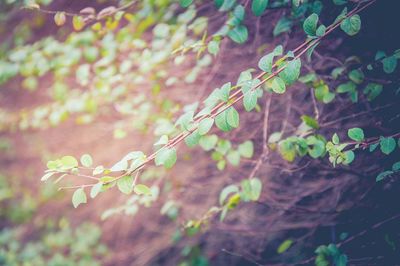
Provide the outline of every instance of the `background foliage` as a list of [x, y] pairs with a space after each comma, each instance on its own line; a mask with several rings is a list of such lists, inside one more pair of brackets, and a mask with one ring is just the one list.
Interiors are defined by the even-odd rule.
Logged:
[[380, 0], [350, 1], [287, 0], [143, 1], [5, 1], [0, 4], [1, 37], [0, 58], [0, 146], [2, 150], [0, 260], [1, 265], [275, 265], [393, 265], [398, 259], [399, 232], [394, 225], [400, 215], [394, 203], [398, 197], [399, 146], [398, 105], [399, 84], [397, 64], [400, 54], [395, 28], [398, 22], [395, 10], [390, 3]]

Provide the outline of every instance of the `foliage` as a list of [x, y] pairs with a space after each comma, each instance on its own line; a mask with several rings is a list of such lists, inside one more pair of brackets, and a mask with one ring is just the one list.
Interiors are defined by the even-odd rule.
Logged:
[[[44, 80], [50, 77], [51, 83], [45, 93], [50, 102], [11, 114], [7, 109], [0, 110], [0, 131], [40, 129], [56, 126], [72, 118], [77, 125], [92, 123], [102, 115], [113, 113], [120, 117], [106, 127], [112, 130], [115, 139], [126, 139], [136, 129], [155, 139], [152, 152], [133, 150], [111, 165], [101, 165], [89, 154], [59, 156], [47, 162], [47, 168], [40, 181], [67, 184], [60, 185], [60, 189], [73, 189], [72, 202], [74, 209], [86, 204], [113, 188], [127, 195], [126, 203], [103, 211], [102, 219], [121, 213], [135, 215], [141, 206], [148, 207], [164, 195], [168, 199], [159, 211], [174, 221], [179, 216], [181, 203], [169, 198], [169, 191], [160, 186], [161, 179], [185, 158], [178, 144], [184, 142], [189, 149], [199, 147], [211, 157], [219, 171], [239, 166], [245, 162], [257, 159], [262, 163], [267, 152], [275, 153], [288, 163], [316, 160], [322, 163], [330, 162], [333, 167], [349, 167], [364, 150], [393, 160], [400, 145], [400, 133], [375, 132], [357, 122], [351, 128], [330, 130], [329, 121], [320, 120], [319, 106], [329, 109], [335, 104], [344, 103], [357, 107], [360, 103], [373, 104], [394, 83], [400, 51], [378, 51], [370, 61], [353, 56], [342, 60], [334, 58], [337, 65], [327, 74], [313, 71], [311, 63], [319, 45], [335, 31], [342, 30], [341, 38], [349, 38], [358, 34], [363, 27], [361, 11], [373, 4], [373, 0], [356, 3], [344, 0], [322, 1], [284, 1], [252, 0], [250, 4], [232, 0], [215, 0], [212, 8], [218, 16], [225, 19], [214, 28], [208, 26], [213, 18], [200, 15], [201, 1], [185, 0], [165, 1], [121, 1], [119, 7], [107, 6], [98, 11], [90, 6], [75, 13], [44, 8], [52, 1], [25, 2], [24, 6], [30, 11], [49, 15], [61, 34], [30, 43], [26, 40], [12, 42], [0, 58], [0, 84], [20, 83], [21, 87], [31, 93], [39, 93]], [[289, 9], [276, 22], [271, 34], [278, 40], [285, 34], [302, 32], [304, 43], [295, 48], [281, 44], [259, 48], [260, 56], [255, 68], [242, 69], [235, 80], [227, 81], [211, 91], [202, 101], [182, 106], [179, 99], [167, 97], [165, 91], [175, 86], [197, 85], [205, 68], [217, 66], [225, 43], [249, 49], [248, 41], [258, 27], [249, 23], [279, 8]], [[266, 128], [260, 148], [253, 136], [236, 142], [229, 138], [231, 130], [247, 130], [246, 117], [263, 110], [261, 99], [287, 95], [294, 85], [309, 88], [314, 114], [298, 113], [296, 127], [289, 131], [280, 130], [267, 134]], [[250, 176], [225, 186], [215, 201], [219, 203], [209, 208], [203, 216], [185, 222], [185, 233], [190, 236], [204, 230], [217, 215], [222, 223], [228, 214], [242, 204], [256, 204], [262, 197], [264, 179], [251, 172]], [[347, 265], [347, 258], [334, 244], [317, 248], [316, 265]], [[183, 252], [188, 261], [181, 264], [207, 265], [207, 259], [193, 246]], [[375, 181], [383, 181], [400, 171], [399, 162], [394, 162], [391, 168], [377, 174]], [[290, 239], [283, 242], [276, 251], [280, 254], [289, 249], [294, 241]], [[323, 12], [331, 6], [335, 16], [329, 23]], [[11, 198], [5, 184], [0, 191], [0, 200]], [[391, 81], [387, 83], [375, 78], [378, 72]], [[63, 35], [63, 31], [70, 23], [74, 32]], [[173, 71], [176, 66], [186, 69], [183, 75]], [[71, 175], [78, 177], [79, 183], [69, 183]], [[71, 263], [77, 259], [72, 251]], [[72, 245], [66, 244], [63, 248], [73, 249]], [[38, 252], [38, 259], [47, 254]]]

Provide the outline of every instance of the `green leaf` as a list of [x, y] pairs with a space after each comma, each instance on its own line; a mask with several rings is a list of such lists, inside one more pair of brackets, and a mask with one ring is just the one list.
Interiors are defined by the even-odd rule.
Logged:
[[214, 55], [214, 56], [218, 54], [219, 50], [220, 41], [213, 40], [209, 42], [207, 46], [208, 52], [213, 55]]
[[227, 157], [226, 157], [228, 161], [231, 165], [238, 166], [240, 163], [240, 153], [238, 151], [232, 150], [229, 153], [228, 151]]
[[258, 63], [258, 67], [265, 72], [270, 73], [271, 73], [273, 64], [273, 60], [275, 55], [274, 52], [273, 52], [264, 56], [260, 59]]
[[362, 129], [360, 128], [353, 128], [348, 130], [348, 134], [349, 138], [355, 141], [360, 142], [364, 140], [364, 133]]
[[104, 168], [101, 164], [100, 166], [95, 167], [95, 169], [94, 169], [92, 174], [95, 175], [97, 175], [103, 173], [105, 169]]
[[133, 188], [133, 184], [134, 178], [131, 176], [125, 176], [121, 178], [117, 181], [117, 186], [120, 191], [125, 194], [129, 194], [132, 192]]
[[388, 176], [394, 173], [393, 171], [383, 171], [385, 172], [381, 172], [376, 178], [376, 182], [378, 182], [384, 179]]
[[193, 1], [194, 0], [181, 0], [179, 1], [181, 6], [185, 8], [191, 5]]
[[188, 135], [184, 140], [188, 147], [193, 147], [197, 145], [198, 144], [201, 137], [201, 136], [198, 131], [198, 129]]
[[393, 137], [389, 137], [385, 138], [386, 137], [381, 137], [380, 142], [380, 148], [383, 153], [387, 155], [394, 151], [394, 150], [396, 147], [396, 142], [394, 138]]
[[296, 59], [289, 62], [287, 64], [285, 68], [279, 75], [287, 85], [291, 85], [292, 84], [299, 78], [301, 67], [301, 61], [300, 59]]
[[309, 136], [306, 140], [308, 146], [311, 146], [311, 148], [308, 148], [308, 152], [311, 157], [315, 159], [316, 158], [321, 157], [325, 152], [325, 143], [321, 140], [314, 136]]
[[306, 115], [302, 115], [301, 118], [305, 124], [314, 129], [318, 129], [319, 128], [319, 124], [318, 123], [315, 119], [311, 117]]
[[49, 179], [52, 175], [56, 174], [56, 172], [49, 172], [47, 173], [41, 177], [41, 181], [45, 181]]
[[143, 184], [139, 184], [134, 186], [134, 192], [139, 195], [148, 195], [148, 196], [152, 195], [150, 188]]
[[219, 5], [219, 11], [224, 11], [222, 12], [230, 10], [235, 4], [236, 2], [236, 0], [214, 0], [215, 3], [218, 8]]
[[72, 197], [72, 201], [74, 208], [77, 208], [80, 204], [87, 203], [87, 198], [84, 190], [81, 186], [81, 188], [79, 188], [74, 192]]
[[202, 136], [199, 141], [200, 146], [206, 151], [209, 151], [213, 149], [217, 143], [218, 142], [218, 138], [215, 134], [208, 136]]
[[226, 83], [219, 89], [218, 98], [224, 102], [227, 102], [229, 99], [229, 97], [231, 89], [231, 84], [232, 83], [228, 82]]
[[228, 124], [227, 119], [227, 110], [229, 109], [226, 109], [215, 117], [215, 123], [217, 127], [221, 130], [225, 132], [229, 131], [233, 128]]
[[245, 14], [245, 10], [243, 6], [239, 4], [239, 5], [236, 6], [233, 12], [234, 16], [241, 21], [244, 19]]
[[333, 137], [332, 135], [332, 143], [336, 145], [339, 144], [340, 141], [338, 136], [337, 133], [334, 133]]
[[355, 156], [354, 152], [350, 150], [348, 151], [346, 151], [344, 152], [345, 158], [344, 164], [348, 165], [349, 164], [354, 160]]
[[251, 193], [251, 198], [249, 198], [253, 201], [257, 201], [259, 198], [261, 194], [262, 188], [262, 182], [257, 178], [252, 178], [250, 179]]
[[73, 16], [73, 21], [72, 19], [73, 24], [73, 28], [77, 31], [78, 31], [82, 30], [85, 25], [84, 19], [80, 16], [75, 16], [77, 15]]
[[352, 70], [349, 74], [349, 76], [348, 74], [350, 80], [357, 84], [361, 84], [362, 83], [364, 79], [364, 75], [362, 71], [359, 69], [356, 69]]
[[245, 25], [239, 25], [237, 26], [228, 32], [228, 36], [235, 42], [241, 44], [242, 44], [247, 41], [248, 35], [248, 31]]
[[262, 14], [265, 10], [267, 6], [269, 1], [267, 0], [253, 0], [252, 3], [251, 9], [255, 16], [261, 16]]
[[275, 27], [274, 26], [273, 35], [275, 37], [282, 33], [290, 31], [293, 24], [291, 20], [283, 16], [278, 21]]
[[272, 82], [271, 87], [274, 92], [279, 94], [283, 94], [286, 90], [286, 86], [284, 81], [279, 77], [275, 77]]
[[296, 150], [294, 146], [290, 141], [286, 139], [279, 142], [279, 147], [278, 145], [279, 151], [279, 152], [284, 159], [290, 162], [294, 161], [294, 160], [296, 156]]
[[100, 182], [98, 183], [91, 188], [90, 195], [91, 198], [94, 198], [100, 193], [103, 186], [103, 184], [104, 183]]
[[333, 3], [336, 5], [342, 5], [346, 4], [348, 0], [333, 0]]
[[104, 183], [109, 183], [115, 179], [115, 177], [111, 176], [104, 176], [100, 178], [100, 181]]
[[315, 36], [316, 34], [317, 25], [319, 18], [317, 14], [314, 13], [307, 17], [303, 24], [303, 28], [306, 34], [311, 36]]
[[232, 127], [233, 128], [237, 128], [239, 125], [239, 114], [234, 107], [230, 107], [225, 111], [227, 111], [226, 116], [228, 125]]
[[326, 31], [326, 27], [324, 25], [320, 25], [317, 29], [316, 32], [316, 36], [320, 37], [324, 35]]
[[397, 60], [395, 56], [389, 56], [391, 57], [386, 57], [386, 58], [382, 60], [383, 68], [384, 72], [388, 74], [390, 74], [394, 72], [397, 66]]
[[392, 165], [392, 170], [395, 171], [399, 171], [400, 169], [400, 161], [395, 163]]
[[199, 124], [198, 129], [199, 136], [200, 134], [201, 136], [207, 134], [212, 127], [213, 123], [214, 123], [214, 119], [209, 117], [206, 117], [208, 118], [204, 118]]
[[340, 25], [341, 29], [346, 33], [351, 36], [352, 36], [358, 33], [361, 27], [361, 21], [360, 16], [357, 14], [343, 20]]
[[66, 21], [66, 17], [65, 12], [56, 12], [55, 16], [54, 17], [55, 24], [58, 26], [60, 26], [64, 25]]
[[174, 148], [163, 148], [163, 149], [159, 151], [155, 158], [155, 163], [157, 166], [161, 165], [165, 165], [163, 166], [168, 169], [172, 167], [176, 162], [177, 158], [176, 153], [176, 149]]
[[78, 166], [78, 161], [74, 158], [76, 157], [70, 156], [65, 156], [61, 158], [61, 163], [63, 166], [63, 167], [68, 169], [73, 168]]
[[224, 202], [227, 198], [229, 194], [233, 193], [237, 193], [239, 192], [239, 188], [235, 185], [230, 185], [226, 187], [221, 191], [219, 198], [219, 203], [221, 206], [224, 205]]
[[291, 239], [286, 239], [288, 240], [283, 241], [279, 246], [277, 250], [277, 253], [280, 254], [284, 253], [284, 252], [290, 248], [293, 242]]
[[92, 157], [88, 154], [83, 154], [85, 155], [82, 155], [80, 159], [81, 163], [84, 167], [91, 167], [93, 163]]
[[254, 146], [252, 141], [249, 140], [244, 142], [238, 146], [238, 150], [241, 156], [245, 157], [246, 158], [251, 158], [253, 155], [254, 150]]
[[152, 145], [156, 146], [160, 145], [164, 145], [168, 143], [168, 136], [166, 135], [162, 135], [159, 140], [155, 143]]
[[246, 111], [248, 112], [252, 110], [256, 107], [258, 98], [257, 92], [254, 90], [252, 90], [248, 92], [244, 95], [243, 102], [243, 104], [245, 108]]

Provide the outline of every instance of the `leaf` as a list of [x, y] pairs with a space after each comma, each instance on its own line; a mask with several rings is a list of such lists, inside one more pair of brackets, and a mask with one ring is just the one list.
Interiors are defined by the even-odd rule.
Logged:
[[65, 12], [57, 12], [54, 17], [55, 24], [58, 26], [60, 26], [64, 25], [66, 21], [66, 17]]
[[121, 178], [117, 181], [117, 186], [120, 191], [125, 194], [129, 194], [132, 192], [133, 188], [133, 184], [134, 178], [131, 176], [125, 176]]
[[279, 75], [287, 85], [291, 85], [292, 84], [299, 78], [301, 67], [301, 61], [300, 59], [296, 59], [289, 62], [287, 64], [285, 68]]
[[326, 30], [326, 27], [324, 25], [321, 25], [317, 28], [316, 32], [316, 36], [321, 37], [325, 34]]
[[383, 171], [385, 172], [381, 172], [376, 178], [376, 182], [378, 182], [384, 179], [388, 176], [394, 173], [393, 171]]
[[152, 194], [150, 188], [143, 184], [139, 184], [134, 186], [134, 192], [139, 195], [146, 195], [151, 196]]
[[228, 109], [226, 109], [215, 117], [215, 123], [217, 127], [221, 130], [225, 132], [229, 131], [233, 128], [228, 124], [227, 119], [227, 113]]
[[217, 143], [218, 139], [219, 138], [215, 135], [212, 135], [208, 136], [204, 136], [200, 138], [199, 143], [202, 148], [206, 151], [209, 151], [213, 149]]
[[198, 134], [200, 135], [204, 135], [208, 133], [214, 123], [214, 119], [209, 117], [208, 117], [204, 119], [199, 123], [198, 130]]
[[384, 72], [388, 74], [390, 74], [394, 72], [397, 66], [397, 60], [395, 56], [389, 56], [391, 57], [387, 57], [382, 60], [383, 68]]
[[128, 161], [125, 159], [123, 159], [121, 160], [115, 164], [110, 168], [110, 171], [114, 172], [125, 171], [127, 170], [128, 166]]
[[189, 147], [193, 147], [197, 145], [198, 144], [201, 137], [202, 136], [198, 133], [198, 129], [188, 135], [184, 140], [187, 146]]
[[219, 198], [219, 203], [221, 206], [224, 205], [224, 202], [227, 198], [229, 194], [233, 193], [237, 193], [239, 192], [239, 188], [235, 185], [230, 185], [226, 187], [221, 191]]
[[265, 72], [270, 73], [272, 71], [273, 61], [275, 54], [273, 52], [264, 56], [260, 59], [258, 63], [258, 67]]
[[348, 74], [350, 80], [357, 84], [361, 84], [362, 83], [364, 79], [364, 75], [362, 71], [359, 69], [356, 69], [352, 70], [349, 74], [349, 76]]
[[72, 197], [72, 201], [74, 208], [77, 208], [80, 204], [87, 203], [87, 198], [84, 190], [81, 186], [81, 188], [79, 188], [74, 192]]
[[73, 16], [72, 23], [73, 21], [73, 26], [74, 30], [79, 31], [83, 29], [85, 25], [84, 19], [80, 16], [75, 16], [77, 15]]
[[400, 169], [400, 161], [395, 163], [392, 165], [392, 170], [395, 171], [399, 171]]
[[102, 174], [104, 170], [104, 168], [101, 164], [100, 166], [98, 166], [94, 169], [92, 174], [95, 175]]
[[194, 0], [180, 0], [179, 2], [181, 6], [185, 8], [191, 5], [193, 1]]
[[274, 92], [279, 94], [283, 94], [286, 90], [286, 86], [283, 80], [279, 77], [275, 77], [272, 82], [271, 87]]
[[356, 35], [359, 31], [361, 27], [361, 21], [360, 16], [357, 14], [343, 20], [340, 25], [341, 29], [346, 33], [351, 36]]
[[100, 181], [103, 183], [109, 183], [115, 179], [115, 177], [111, 176], [104, 176], [100, 178]]
[[277, 250], [277, 253], [280, 254], [284, 253], [284, 252], [290, 248], [293, 242], [294, 241], [290, 239], [286, 239], [288, 240], [283, 241], [279, 246]]
[[103, 186], [103, 184], [104, 183], [100, 182], [98, 183], [91, 188], [90, 195], [91, 198], [94, 198], [100, 193]]
[[244, 142], [238, 146], [238, 150], [241, 156], [245, 157], [246, 158], [251, 158], [253, 155], [254, 150], [254, 146], [252, 141], [249, 140]]
[[175, 148], [163, 148], [163, 149], [159, 151], [155, 158], [155, 163], [157, 166], [162, 165], [164, 165], [165, 168], [170, 169], [175, 164], [177, 159], [176, 150]]
[[333, 133], [335, 134], [332, 136], [332, 143], [337, 145], [337, 143], [338, 145], [340, 141], [338, 136], [337, 133]]
[[275, 37], [282, 33], [290, 31], [293, 24], [291, 20], [283, 16], [283, 17], [280, 18], [274, 28], [273, 32], [273, 36]]
[[396, 147], [396, 142], [394, 138], [393, 137], [389, 137], [385, 138], [386, 137], [381, 137], [380, 142], [380, 148], [383, 153], [387, 155], [394, 151], [394, 150]]
[[78, 166], [78, 161], [74, 158], [76, 157], [70, 156], [65, 156], [61, 158], [61, 163], [63, 166], [63, 167], [68, 169], [73, 168]]
[[80, 159], [81, 163], [84, 167], [91, 167], [93, 163], [92, 157], [88, 154], [83, 154], [85, 155], [82, 155]]
[[248, 31], [245, 25], [239, 25], [237, 26], [228, 32], [228, 36], [235, 42], [241, 44], [242, 44], [247, 41], [248, 35]]
[[245, 8], [241, 5], [240, 4], [236, 6], [233, 12], [234, 16], [241, 21], [244, 19], [245, 13]]
[[315, 119], [311, 117], [306, 115], [302, 115], [301, 118], [305, 124], [314, 129], [318, 129], [319, 128], [319, 124], [318, 123]]
[[251, 192], [251, 200], [253, 201], [257, 201], [259, 198], [261, 194], [262, 188], [262, 182], [257, 178], [252, 178], [251, 180], [250, 178]]
[[207, 46], [208, 52], [213, 55], [214, 55], [214, 56], [218, 54], [220, 47], [219, 49], [220, 41], [213, 40], [209, 42]]
[[269, 1], [267, 0], [253, 0], [252, 3], [251, 9], [255, 16], [261, 16], [262, 14], [265, 10], [267, 6]]
[[255, 108], [257, 104], [258, 96], [256, 91], [252, 90], [248, 92], [244, 95], [243, 102], [243, 104], [245, 108], [246, 111], [249, 112]]
[[56, 172], [49, 172], [47, 173], [41, 177], [41, 181], [45, 181], [49, 179], [52, 175], [56, 174]]
[[349, 138], [355, 141], [360, 142], [364, 140], [364, 133], [362, 129], [360, 128], [353, 128], [348, 130], [348, 134]]
[[166, 135], [162, 135], [159, 140], [155, 143], [152, 145], [156, 146], [160, 145], [164, 145], [168, 143], [168, 136]]
[[231, 89], [231, 84], [232, 83], [228, 82], [226, 83], [219, 89], [219, 93], [218, 98], [224, 102], [227, 102], [229, 99], [229, 97]]
[[224, 11], [222, 12], [230, 10], [235, 4], [236, 2], [236, 0], [214, 0], [215, 3], [218, 8], [219, 6], [219, 11]]
[[345, 158], [344, 164], [348, 165], [349, 163], [350, 165], [351, 161], [352, 163], [355, 157], [355, 155], [353, 151], [349, 150], [350, 151], [346, 151], [344, 152]]
[[306, 34], [310, 36], [315, 36], [316, 34], [317, 25], [319, 18], [317, 14], [315, 12], [308, 17], [306, 19], [303, 24], [303, 28]]
[[232, 150], [230, 151], [229, 151], [226, 158], [231, 165], [238, 166], [240, 163], [240, 153], [238, 151]]
[[226, 110], [227, 112], [226, 114], [227, 122], [232, 128], [237, 128], [239, 125], [239, 114], [234, 107], [230, 107]]

